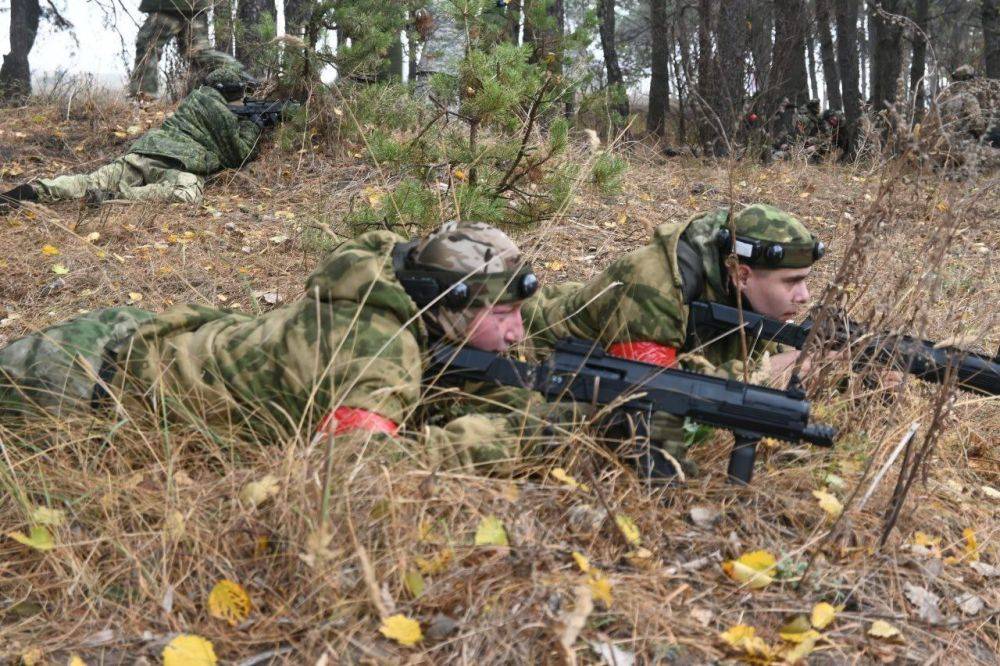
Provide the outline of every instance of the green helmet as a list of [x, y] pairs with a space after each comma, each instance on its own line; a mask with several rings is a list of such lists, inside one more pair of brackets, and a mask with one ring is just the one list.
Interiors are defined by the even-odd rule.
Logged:
[[242, 98], [247, 84], [247, 80], [242, 71], [238, 68], [232, 65], [224, 65], [210, 71], [205, 77], [203, 83], [219, 92], [228, 100], [232, 101]]
[[[752, 204], [735, 215], [733, 222], [736, 231], [735, 252], [742, 263], [763, 268], [801, 268], [810, 266], [824, 254], [825, 246], [794, 216], [775, 207], [765, 204]], [[724, 252], [732, 252], [731, 234], [727, 223], [719, 231], [719, 244]]]

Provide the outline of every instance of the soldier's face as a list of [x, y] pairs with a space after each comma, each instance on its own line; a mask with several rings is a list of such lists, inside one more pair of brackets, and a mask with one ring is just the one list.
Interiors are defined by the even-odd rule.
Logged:
[[475, 348], [487, 351], [499, 352], [507, 350], [510, 346], [522, 340], [525, 334], [521, 312], [520, 303], [500, 304], [489, 307], [480, 308], [473, 316], [466, 337], [467, 344]]
[[795, 268], [763, 269], [740, 265], [738, 285], [755, 312], [773, 318], [783, 320], [794, 319], [808, 302], [810, 297], [806, 281], [812, 267]]

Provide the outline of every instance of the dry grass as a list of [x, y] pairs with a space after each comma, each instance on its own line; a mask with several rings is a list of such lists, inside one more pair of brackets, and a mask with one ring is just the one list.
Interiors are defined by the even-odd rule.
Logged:
[[[914, 486], [884, 548], [878, 545], [899, 463], [894, 464], [862, 508], [856, 500], [833, 527], [811, 494], [832, 473], [844, 480], [841, 498], [863, 495], [913, 420], [928, 428], [938, 388], [910, 381], [891, 402], [854, 380], [838, 391], [820, 390], [815, 410], [842, 430], [834, 451], [765, 446], [752, 487], [736, 489], [723, 481], [729, 440], [721, 433], [693, 453], [703, 473], [681, 488], [651, 494], [582, 432], [566, 438], [558, 452], [523, 464], [511, 479], [434, 472], [424, 452], [371, 441], [329, 456], [324, 445], [301, 440], [268, 447], [237, 441], [213, 441], [189, 429], [80, 418], [17, 431], [0, 425], [0, 532], [25, 528], [34, 505], [64, 509], [69, 520], [55, 532], [59, 547], [43, 555], [5, 538], [0, 542], [0, 660], [14, 661], [36, 647], [54, 664], [76, 651], [90, 664], [158, 660], [163, 644], [179, 631], [209, 638], [226, 663], [269, 654], [277, 663], [311, 663], [326, 654], [332, 662], [413, 663], [528, 663], [561, 661], [557, 638], [582, 577], [570, 554], [582, 552], [613, 581], [613, 604], [597, 604], [576, 644], [579, 661], [601, 660], [588, 644], [608, 642], [648, 663], [708, 663], [732, 654], [717, 635], [736, 623], [750, 624], [774, 644], [783, 619], [823, 601], [845, 605], [811, 658], [816, 663], [995, 663], [1000, 646], [1000, 578], [986, 578], [970, 566], [962, 530], [975, 530], [980, 561], [1000, 567], [1000, 500], [984, 494], [983, 486], [1000, 487], [1000, 410], [996, 402], [960, 392], [921, 481]], [[645, 243], [652, 225], [720, 205], [765, 201], [796, 211], [833, 249], [811, 282], [818, 298], [828, 280], [839, 273], [853, 315], [883, 324], [911, 326], [931, 338], [974, 332], [978, 349], [997, 349], [1000, 281], [992, 256], [1000, 228], [1000, 199], [995, 181], [961, 182], [878, 169], [783, 162], [767, 167], [662, 159], [637, 149], [625, 194], [609, 202], [584, 187], [572, 209], [555, 221], [518, 234], [545, 280], [590, 277], [620, 253]], [[254, 311], [271, 307], [253, 294], [275, 291], [285, 300], [296, 298], [307, 274], [345, 229], [338, 222], [354, 196], [375, 177], [354, 159], [331, 151], [287, 154], [271, 149], [245, 171], [220, 175], [208, 188], [204, 207], [109, 205], [95, 211], [66, 203], [0, 219], [0, 345], [84, 310], [129, 302], [138, 292], [143, 308], [160, 309], [187, 301]], [[34, 175], [90, 168], [122, 151], [128, 140], [113, 133], [157, 121], [156, 112], [78, 99], [67, 118], [65, 105], [6, 111], [0, 127], [6, 184]], [[760, 591], [743, 589], [723, 574], [718, 563], [759, 548], [779, 556], [783, 578]], [[205, 597], [223, 577], [242, 583], [255, 601], [250, 619], [234, 629], [208, 616]], [[417, 648], [402, 648], [378, 634], [379, 616], [395, 611], [420, 619], [427, 637]], [[908, 582], [939, 594], [945, 623], [927, 624], [903, 593]], [[511, 548], [473, 547], [476, 525], [486, 515], [498, 516], [509, 532]], [[268, 474], [279, 479], [280, 493], [257, 510], [238, 501], [241, 487]], [[633, 517], [651, 556], [635, 558], [607, 512]], [[876, 618], [898, 626], [904, 639], [893, 642], [865, 635]], [[963, 614], [953, 599], [967, 591], [981, 596], [986, 606], [974, 617]], [[692, 524], [688, 511], [697, 505], [719, 511], [719, 521], [706, 529]], [[414, 599], [403, 580], [424, 559], [426, 590]], [[869, 233], [846, 271], [839, 270], [855, 226]], [[546, 473], [559, 465], [591, 488], [572, 491]], [[913, 547], [916, 530], [942, 539], [936, 548]], [[46, 243], [61, 250], [54, 258], [40, 253]], [[71, 270], [61, 278], [51, 271], [57, 262]], [[945, 245], [936, 241], [950, 228], [955, 238]], [[810, 560], [808, 579], [795, 586]]]

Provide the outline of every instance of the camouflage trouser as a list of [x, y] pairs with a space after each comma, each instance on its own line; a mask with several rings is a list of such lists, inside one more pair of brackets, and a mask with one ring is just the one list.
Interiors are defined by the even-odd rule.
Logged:
[[229, 54], [213, 49], [209, 37], [206, 13], [199, 13], [192, 17], [166, 12], [151, 12], [136, 37], [136, 59], [129, 85], [130, 93], [134, 95], [141, 92], [155, 97], [159, 91], [158, 68], [163, 49], [174, 37], [178, 38], [179, 52], [194, 66], [204, 72], [226, 65], [234, 66], [242, 70], [242, 65]]
[[106, 350], [117, 351], [142, 322], [153, 317], [154, 313], [127, 307], [120, 307], [96, 311], [20, 339], [0, 350], [0, 417], [36, 413], [46, 413], [59, 416], [72, 411], [89, 410]]
[[66, 175], [34, 182], [33, 186], [40, 200], [45, 203], [70, 199], [82, 199], [90, 189], [102, 191], [126, 200], [198, 203], [202, 199], [204, 179], [197, 175], [175, 168], [176, 164], [156, 157], [130, 153], [88, 174]]

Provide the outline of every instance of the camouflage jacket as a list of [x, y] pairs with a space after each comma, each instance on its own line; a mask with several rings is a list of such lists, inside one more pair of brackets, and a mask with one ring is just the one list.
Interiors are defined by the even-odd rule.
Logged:
[[971, 80], [956, 81], [949, 84], [941, 94], [939, 104], [943, 123], [948, 131], [955, 134], [968, 134], [978, 138], [992, 128], [1000, 124], [1000, 79], [976, 78]]
[[250, 120], [237, 117], [228, 109], [225, 99], [217, 90], [202, 86], [186, 97], [174, 113], [161, 126], [146, 133], [131, 146], [128, 152], [171, 159], [181, 163], [186, 171], [201, 175], [209, 175], [225, 168], [239, 168], [256, 155], [261, 129]]
[[[727, 210], [720, 210], [712, 213], [696, 216], [685, 222], [661, 224], [654, 232], [651, 243], [613, 262], [601, 273], [586, 283], [570, 283], [544, 286], [538, 297], [524, 305], [524, 316], [533, 355], [540, 356], [560, 338], [569, 336], [600, 341], [605, 347], [624, 342], [652, 342], [678, 349], [681, 365], [690, 369], [741, 380], [744, 366], [739, 337], [734, 335], [709, 343], [715, 336], [688, 330], [689, 309], [686, 304], [692, 300], [706, 300], [736, 306], [736, 295], [725, 282], [719, 251], [714, 241], [716, 230], [726, 222]], [[765, 349], [774, 352], [773, 347], [750, 350], [752, 366]]]
[[177, 13], [185, 15], [191, 15], [203, 12], [206, 13], [213, 7], [213, 0], [141, 0], [139, 10], [145, 13], [162, 12]]
[[386, 231], [369, 232], [341, 245], [308, 279], [304, 298], [259, 316], [195, 306], [180, 306], [141, 324], [118, 356], [119, 370], [113, 383], [124, 393], [178, 418], [213, 424], [235, 424], [267, 441], [279, 440], [297, 432], [310, 433], [338, 406], [372, 411], [412, 431], [420, 432], [435, 463], [496, 466], [519, 456], [512, 448], [530, 440], [523, 410], [528, 406], [524, 393], [511, 395], [511, 409], [478, 409], [475, 400], [465, 396], [461, 411], [450, 410], [449, 418], [430, 420], [422, 379], [429, 338], [417, 308], [394, 275], [391, 253], [394, 245], [404, 239]]

